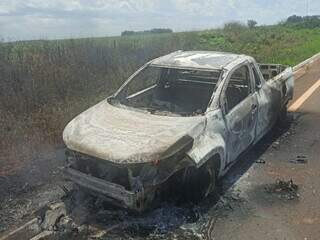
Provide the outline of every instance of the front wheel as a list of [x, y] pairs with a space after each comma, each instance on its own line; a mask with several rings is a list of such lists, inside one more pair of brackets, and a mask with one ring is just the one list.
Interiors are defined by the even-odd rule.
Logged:
[[209, 162], [198, 169], [195, 167], [190, 167], [186, 168], [182, 177], [182, 181], [183, 185], [181, 189], [183, 191], [182, 196], [189, 200], [193, 202], [198, 202], [205, 198], [216, 189], [217, 177], [217, 172], [213, 164]]

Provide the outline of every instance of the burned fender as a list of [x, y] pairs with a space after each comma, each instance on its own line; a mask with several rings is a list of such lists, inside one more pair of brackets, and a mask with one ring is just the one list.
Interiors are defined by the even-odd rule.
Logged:
[[224, 168], [225, 164], [225, 158], [226, 160], [225, 152], [226, 146], [225, 142], [223, 138], [220, 134], [214, 134], [210, 136], [206, 135], [201, 135], [194, 145], [193, 146], [187, 153], [187, 154], [196, 164], [199, 168], [201, 166], [218, 153], [221, 161], [219, 165], [220, 165], [219, 173], [222, 173], [222, 169]]
[[176, 143], [171, 146], [162, 154], [161, 158], [157, 159], [150, 163], [145, 163], [139, 172], [135, 177], [132, 171], [129, 175], [131, 180], [135, 181], [139, 180], [145, 187], [150, 186], [155, 186], [160, 184], [164, 182], [173, 175], [180, 170], [187, 167], [195, 164], [195, 162], [186, 154], [192, 147], [194, 143], [194, 139], [187, 134], [179, 139]]

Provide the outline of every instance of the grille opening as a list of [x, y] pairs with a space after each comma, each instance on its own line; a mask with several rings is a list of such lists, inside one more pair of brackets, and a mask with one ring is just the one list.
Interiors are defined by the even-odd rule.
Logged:
[[129, 179], [128, 170], [126, 167], [120, 166], [111, 162], [90, 157], [77, 155], [75, 161], [70, 167], [81, 172], [103, 180], [123, 186], [127, 190], [131, 190]]

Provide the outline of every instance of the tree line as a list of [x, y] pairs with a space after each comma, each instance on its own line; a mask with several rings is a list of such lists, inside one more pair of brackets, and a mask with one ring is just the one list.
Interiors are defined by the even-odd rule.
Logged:
[[320, 28], [320, 15], [306, 16], [301, 16], [293, 15], [289, 17], [288, 17], [286, 21], [282, 24], [289, 26], [297, 27], [302, 28]]
[[136, 35], [151, 34], [168, 33], [173, 33], [173, 30], [168, 28], [153, 28], [155, 29], [140, 31], [131, 31], [127, 30], [122, 32], [121, 35], [122, 36], [129, 36]]

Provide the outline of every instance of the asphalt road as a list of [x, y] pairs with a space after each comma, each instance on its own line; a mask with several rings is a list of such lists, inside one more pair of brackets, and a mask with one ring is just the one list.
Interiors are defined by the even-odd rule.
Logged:
[[[212, 238], [221, 240], [228, 239], [273, 239], [290, 240], [301, 239], [305, 240], [320, 239], [320, 88], [314, 89], [320, 78], [320, 59], [308, 67], [303, 75], [297, 74], [295, 86], [295, 96], [291, 106], [299, 99], [300, 107], [290, 114], [292, 119], [291, 125], [286, 129], [276, 129], [265, 139], [241, 159], [240, 163], [230, 172], [224, 181], [225, 186], [229, 181], [233, 182], [234, 175], [240, 174], [241, 176], [227, 192], [239, 196], [238, 203], [231, 209], [216, 218], [213, 230], [209, 233]], [[278, 189], [274, 192], [268, 191], [279, 178], [286, 181], [292, 180], [298, 187], [297, 196], [292, 199]], [[246, 172], [242, 175], [246, 168], [246, 161], [257, 161], [252, 164]], [[306, 97], [305, 93], [313, 86], [313, 94]]]

